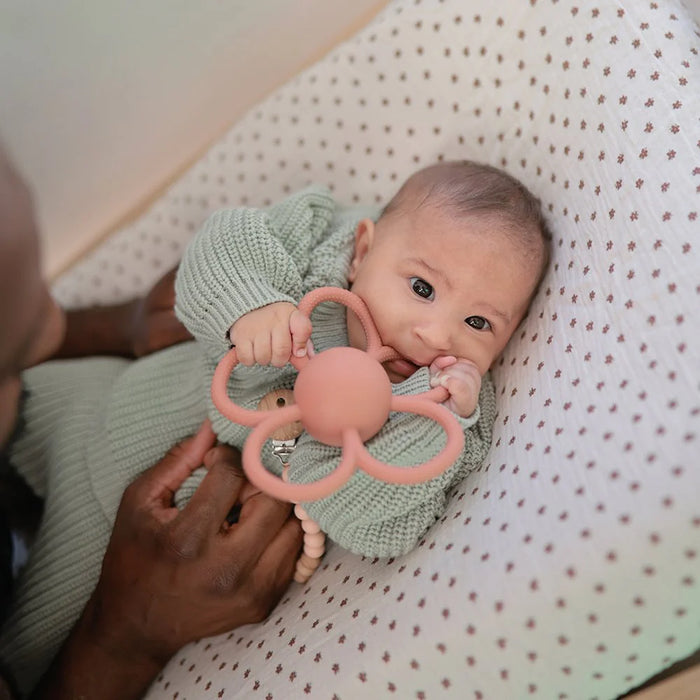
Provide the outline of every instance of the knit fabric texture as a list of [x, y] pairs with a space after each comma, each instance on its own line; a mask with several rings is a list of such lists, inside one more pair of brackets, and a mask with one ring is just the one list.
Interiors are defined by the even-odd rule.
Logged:
[[17, 581], [11, 609], [0, 633], [0, 658], [15, 678], [20, 690], [27, 692], [37, 682], [78, 617], [96, 583], [121, 496], [126, 486], [139, 474], [154, 464], [177, 442], [194, 433], [207, 415], [201, 368], [201, 350], [196, 343], [187, 343], [132, 363], [118, 358], [96, 358], [45, 363], [24, 373], [23, 382], [29, 394], [24, 405], [25, 430], [12, 447], [10, 459], [32, 488], [45, 498], [44, 514], [26, 565]]
[[[214, 213], [193, 240], [184, 257], [176, 282], [178, 314], [199, 341], [182, 344], [133, 362], [111, 357], [49, 362], [24, 373], [23, 380], [29, 393], [24, 409], [27, 428], [12, 447], [11, 460], [33, 489], [46, 499], [45, 512], [27, 564], [18, 578], [15, 599], [0, 635], [0, 656], [25, 692], [36, 683], [80, 613], [94, 587], [122, 493], [131, 481], [161, 458], [176, 443], [194, 433], [208, 414], [221, 441], [241, 447], [251, 429], [228, 422], [214, 407], [208, 394], [215, 366], [229, 348], [228, 329], [244, 313], [276, 301], [297, 301], [309, 290], [326, 285], [346, 287], [356, 225], [361, 218], [378, 216], [376, 208], [338, 209], [327, 191], [313, 187], [265, 210], [237, 209]], [[336, 494], [304, 506], [334, 541], [359, 554], [390, 557], [409, 550], [444, 511], [449, 488], [483, 461], [490, 444], [496, 405], [492, 383], [484, 378], [479, 407], [469, 419], [460, 419], [467, 439], [461, 459], [441, 476], [418, 486], [387, 485], [359, 472]], [[373, 455], [393, 464], [416, 464], [437, 452], [445, 441], [440, 427], [424, 417], [393, 413], [385, 427], [367, 445]], [[229, 382], [229, 394], [242, 406], [253, 409], [270, 389], [293, 386], [296, 370], [288, 367], [237, 367]], [[338, 464], [339, 451], [302, 436], [291, 460], [290, 478], [297, 483], [317, 480]], [[317, 351], [348, 343], [344, 307], [327, 302], [314, 311], [312, 340]], [[392, 388], [395, 394], [417, 393], [429, 389], [426, 368]], [[175, 499], [180, 506], [200, 483], [204, 470], [200, 468], [186, 481]], [[266, 467], [279, 473], [280, 463], [267, 448], [261, 456]]]

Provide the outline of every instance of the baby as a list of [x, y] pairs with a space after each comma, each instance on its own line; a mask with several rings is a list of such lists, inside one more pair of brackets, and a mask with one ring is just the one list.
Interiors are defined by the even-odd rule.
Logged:
[[[460, 416], [467, 418], [476, 408], [481, 380], [522, 319], [544, 269], [546, 252], [539, 206], [525, 190], [502, 173], [482, 165], [452, 162], [426, 168], [411, 177], [387, 206], [376, 223], [370, 218], [361, 219], [355, 232], [353, 256], [347, 273], [348, 287], [366, 302], [384, 343], [399, 351], [403, 358], [385, 363], [390, 381], [399, 383], [427, 365], [434, 383], [445, 385], [451, 395], [446, 405]], [[241, 363], [283, 366], [293, 351], [296, 356], [305, 356], [312, 325], [291, 302], [276, 302], [247, 313], [233, 324], [229, 333]], [[347, 321], [350, 346], [364, 350], [364, 331], [353, 313]]]
[[[323, 303], [312, 314], [313, 330], [294, 306], [307, 291], [323, 286], [349, 287], [366, 302], [384, 343], [396, 349], [402, 357], [384, 364], [395, 394], [419, 393], [439, 382], [449, 391], [448, 405], [464, 428], [465, 448], [455, 464], [434, 480], [411, 486], [384, 484], [359, 471], [334, 494], [303, 506], [333, 541], [367, 556], [394, 556], [410, 550], [444, 511], [449, 490], [470, 471], [479, 467], [488, 452], [496, 409], [494, 391], [487, 372], [524, 315], [547, 262], [545, 228], [538, 201], [514, 179], [491, 167], [464, 162], [439, 164], [414, 174], [382, 212], [367, 207], [339, 208], [326, 189], [309, 188], [267, 209], [233, 209], [213, 213], [186, 251], [176, 281], [176, 311], [198, 342], [184, 343], [135, 361], [106, 357], [46, 363], [23, 373], [27, 394], [22, 411], [26, 428], [10, 449], [11, 463], [45, 503], [44, 513], [0, 639], [0, 656], [24, 682], [39, 676], [74, 622], [95, 584], [124, 487], [209, 418], [220, 441], [241, 447], [251, 429], [228, 422], [212, 405], [209, 393], [214, 368], [234, 342], [242, 363], [229, 379], [229, 394], [239, 405], [253, 410], [270, 390], [293, 388], [296, 372], [286, 361], [291, 351], [305, 353], [309, 338], [317, 352], [342, 344], [362, 348], [365, 338], [357, 319], [338, 304]], [[435, 422], [415, 414], [394, 414], [367, 446], [371, 453], [386, 463], [406, 466], [420, 463], [443, 449], [445, 433]], [[316, 481], [338, 465], [339, 451], [302, 434], [290, 459], [289, 480], [296, 483]], [[185, 499], [203, 477], [198, 469], [176, 497]], [[267, 451], [261, 456], [266, 468], [280, 473], [278, 458]]]
[[[251, 370], [235, 370], [229, 389], [235, 402], [252, 409], [261, 398], [259, 390], [291, 386], [296, 373], [287, 363], [290, 353], [303, 357], [311, 337], [316, 351], [343, 344], [364, 349], [365, 335], [356, 316], [339, 306], [315, 313], [313, 324], [295, 308], [300, 296], [318, 286], [348, 286], [367, 304], [383, 343], [396, 349], [402, 358], [383, 364], [397, 394], [415, 394], [441, 383], [450, 393], [446, 404], [459, 418], [465, 433], [465, 449], [456, 464], [441, 476], [424, 484], [405, 486], [383, 484], [360, 472], [335, 494], [303, 506], [329, 537], [350, 550], [370, 556], [393, 556], [410, 550], [444, 509], [447, 491], [469, 471], [480, 466], [489, 448], [495, 411], [494, 390], [487, 373], [524, 316], [547, 262], [545, 227], [538, 201], [516, 180], [494, 168], [469, 162], [447, 162], [423, 169], [410, 177], [378, 218], [356, 209], [338, 211], [327, 191], [311, 187], [267, 211], [233, 210], [216, 213], [203, 227], [184, 256], [177, 282], [177, 314], [208, 351], [213, 366], [228, 348], [227, 338], [236, 347], [239, 361]], [[442, 430], [429, 420], [412, 414], [392, 415], [382, 431], [367, 444], [372, 454], [388, 464], [419, 464], [436, 454], [445, 442]], [[321, 445], [304, 434], [290, 460], [289, 481], [303, 484], [326, 476], [339, 461], [339, 450]], [[231, 428], [212, 406], [209, 411], [220, 439], [240, 445], [245, 433]]]

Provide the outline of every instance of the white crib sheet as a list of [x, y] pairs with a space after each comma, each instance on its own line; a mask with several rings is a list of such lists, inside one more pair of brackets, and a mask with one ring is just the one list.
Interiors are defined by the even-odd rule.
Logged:
[[500, 404], [494, 444], [486, 465], [458, 487], [448, 511], [413, 554], [391, 561], [362, 559], [334, 547], [308, 585], [294, 585], [267, 622], [190, 645], [177, 654], [152, 687], [148, 698], [436, 698], [612, 698], [695, 650], [700, 639], [700, 479], [697, 436], [700, 404], [698, 187], [700, 183], [698, 36], [680, 2], [540, 0], [469, 3], [452, 0], [396, 0], [369, 26], [253, 109], [142, 217], [119, 232], [55, 283], [56, 294], [67, 306], [119, 299], [143, 290], [178, 258], [192, 233], [214, 208], [269, 203], [312, 181], [329, 185], [341, 201], [385, 201], [410, 172], [435, 160], [468, 157], [502, 166], [524, 181], [543, 200], [554, 235], [553, 264], [527, 318], [494, 370]]

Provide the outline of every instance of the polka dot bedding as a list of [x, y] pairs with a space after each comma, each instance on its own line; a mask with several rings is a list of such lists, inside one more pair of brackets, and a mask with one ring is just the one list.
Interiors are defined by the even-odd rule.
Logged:
[[366, 28], [256, 106], [136, 221], [117, 232], [55, 283], [56, 296], [67, 306], [118, 300], [143, 291], [179, 258], [190, 237], [211, 211], [219, 207], [268, 204], [313, 181], [329, 186], [341, 202], [385, 202], [411, 171], [440, 159], [470, 158], [501, 166], [525, 182], [542, 199], [553, 234], [553, 262], [527, 317], [493, 370], [500, 404], [493, 447], [484, 466], [456, 488], [447, 511], [410, 555], [392, 560], [368, 560], [333, 547], [309, 583], [293, 585], [266, 623], [195, 643], [178, 653], [152, 686], [147, 698], [396, 698], [613, 698], [696, 649], [700, 635], [700, 474], [697, 457], [700, 410], [698, 308], [700, 304], [698, 193], [700, 189], [698, 36], [684, 7], [677, 1], [543, 0], [468, 3], [455, 0], [395, 0]]

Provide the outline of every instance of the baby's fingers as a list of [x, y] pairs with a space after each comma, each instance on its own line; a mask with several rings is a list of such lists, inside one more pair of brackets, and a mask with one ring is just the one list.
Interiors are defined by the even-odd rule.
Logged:
[[450, 395], [445, 405], [460, 416], [465, 418], [472, 414], [477, 405], [478, 393], [470, 382], [465, 382], [462, 377], [457, 377], [446, 375], [441, 378], [441, 383], [448, 391]]
[[271, 355], [269, 363], [276, 367], [284, 367], [290, 359], [290, 355], [292, 351], [292, 341], [289, 330], [286, 324], [278, 324], [271, 330]]
[[452, 410], [463, 417], [469, 417], [476, 407], [481, 386], [481, 378], [477, 367], [469, 362], [461, 361], [443, 370], [430, 381], [433, 386], [440, 385], [446, 388], [450, 395], [446, 405]]
[[429, 368], [429, 372], [432, 377], [442, 370], [450, 366], [455, 364], [457, 362], [457, 358], [453, 356], [439, 356], [430, 364]]
[[253, 365], [255, 362], [254, 346], [252, 341], [245, 339], [241, 339], [234, 344], [236, 351], [238, 362], [244, 365], [249, 366]]
[[477, 379], [470, 375], [461, 373], [453, 375], [447, 373], [443, 375], [441, 383], [449, 392], [455, 403], [462, 408], [467, 408], [470, 403], [474, 403], [479, 389], [477, 385], [481, 383]]
[[309, 318], [296, 309], [291, 315], [289, 321], [289, 329], [292, 339], [292, 348], [293, 354], [297, 357], [304, 357], [307, 353], [307, 343], [310, 338], [312, 330], [312, 325]]

